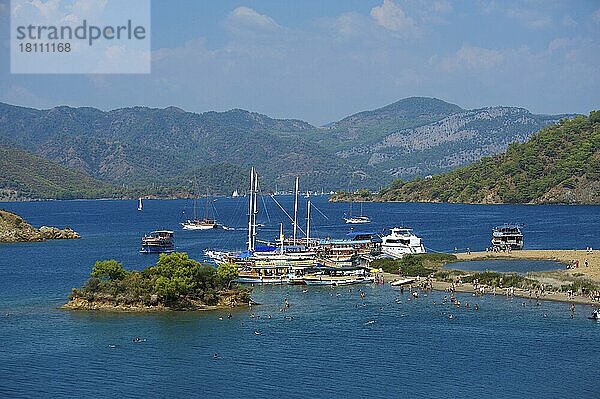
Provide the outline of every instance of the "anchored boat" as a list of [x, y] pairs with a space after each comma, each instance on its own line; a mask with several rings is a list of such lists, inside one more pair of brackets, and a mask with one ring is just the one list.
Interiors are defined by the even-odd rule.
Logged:
[[381, 252], [394, 258], [401, 258], [407, 254], [418, 254], [426, 252], [422, 243], [422, 239], [413, 233], [412, 229], [403, 227], [399, 227], [395, 228], [392, 228], [390, 234], [382, 237]]
[[173, 235], [173, 231], [167, 230], [156, 230], [158, 231], [153, 231], [141, 238], [141, 253], [168, 253], [174, 251]]
[[505, 225], [494, 227], [493, 230], [492, 238], [491, 242], [493, 247], [499, 249], [504, 250], [508, 248], [513, 249], [522, 249], [524, 244], [523, 235], [520, 226], [516, 224], [503, 224]]
[[348, 218], [344, 218], [345, 222], [348, 224], [364, 224], [369, 223], [371, 222], [370, 218], [364, 215], [363, 214], [362, 203], [361, 201], [360, 216], [353, 216], [352, 213], [352, 202], [350, 202], [350, 205]]
[[[194, 195], [193, 212], [193, 219], [182, 223], [181, 224], [184, 230], [207, 230], [217, 228], [217, 223], [215, 219], [209, 218], [209, 211], [208, 209], [209, 205], [208, 192], [207, 188], [206, 199], [205, 214], [205, 218], [199, 220], [196, 215], [196, 206], [197, 194]], [[197, 183], [195, 178], [194, 181], [195, 193], [197, 189]]]

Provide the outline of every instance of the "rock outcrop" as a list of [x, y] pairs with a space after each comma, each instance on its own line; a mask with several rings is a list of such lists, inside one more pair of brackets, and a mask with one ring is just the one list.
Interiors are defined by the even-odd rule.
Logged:
[[18, 215], [4, 210], [0, 210], [0, 243], [29, 242], [44, 241], [54, 239], [75, 239], [80, 238], [80, 235], [69, 227], [62, 229], [54, 227], [43, 226], [39, 229], [34, 228]]

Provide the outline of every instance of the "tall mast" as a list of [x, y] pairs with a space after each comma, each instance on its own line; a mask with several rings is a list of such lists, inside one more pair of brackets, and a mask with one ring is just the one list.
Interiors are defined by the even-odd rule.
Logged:
[[249, 195], [249, 210], [248, 217], [249, 215], [248, 226], [248, 250], [251, 251], [253, 250], [252, 241], [252, 226], [253, 204], [253, 199], [254, 177], [254, 167], [252, 167], [251, 172], [250, 186]]
[[258, 177], [256, 172], [255, 170], [254, 185], [254, 198], [253, 207], [254, 213], [253, 212], [252, 240], [252, 249], [253, 251], [255, 247], [256, 237], [256, 230], [257, 226], [256, 221], [256, 216], [258, 212], [257, 205], [258, 183]]
[[312, 201], [308, 200], [307, 209], [307, 215], [306, 234], [306, 245], [308, 248], [309, 243], [310, 233], [310, 212], [311, 202]]
[[207, 222], [209, 218], [208, 209], [208, 197], [209, 191], [207, 186], [206, 193], [206, 200], [205, 219]]
[[280, 254], [283, 254], [284, 252], [284, 240], [283, 227], [283, 223], [280, 223]]
[[198, 178], [194, 177], [194, 191], [193, 210], [193, 220], [195, 221], [197, 218], [196, 208], [197, 194], [197, 179]]
[[297, 175], [295, 183], [295, 191], [294, 212], [293, 233], [293, 244], [296, 245], [297, 227], [297, 220], [298, 200], [299, 181], [299, 177]]

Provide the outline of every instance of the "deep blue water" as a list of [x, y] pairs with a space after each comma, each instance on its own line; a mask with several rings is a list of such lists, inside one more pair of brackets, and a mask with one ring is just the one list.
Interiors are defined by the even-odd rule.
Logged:
[[[94, 260], [115, 258], [131, 269], [153, 264], [157, 256], [138, 254], [140, 235], [155, 228], [176, 229], [176, 247], [201, 260], [204, 248], [243, 248], [246, 234], [244, 230], [187, 232], [177, 226], [191, 210], [189, 201], [144, 201], [144, 212], [136, 212], [136, 201], [66, 201], [19, 203], [0, 203], [0, 207], [20, 214], [34, 225], [70, 226], [84, 236], [79, 240], [0, 245], [0, 397], [353, 397], [496, 397], [595, 398], [600, 388], [598, 374], [600, 325], [585, 318], [592, 308], [577, 306], [574, 319], [569, 318], [568, 304], [544, 302], [540, 305], [520, 299], [508, 300], [503, 297], [474, 298], [460, 294], [461, 302], [477, 302], [481, 310], [454, 309], [442, 302], [443, 293], [432, 293], [413, 301], [390, 286], [363, 286], [367, 296], [361, 300], [356, 289], [336, 288], [256, 287], [252, 297], [262, 304], [251, 310], [236, 310], [229, 321], [223, 312], [152, 314], [112, 314], [72, 313], [56, 310], [72, 288], [85, 282]], [[413, 227], [430, 250], [482, 249], [488, 246], [492, 226], [506, 222], [525, 223], [525, 248], [600, 248], [600, 206], [503, 206], [398, 203], [394, 204], [365, 204], [363, 212], [372, 218], [372, 230], [401, 225]], [[349, 229], [341, 219], [348, 206], [312, 197], [327, 219], [313, 211], [313, 235], [339, 237]], [[218, 198], [212, 203], [222, 224], [242, 229], [246, 222], [246, 200]], [[266, 239], [275, 237], [284, 214], [267, 198], [268, 219], [264, 210], [258, 218], [267, 226], [259, 233]], [[278, 310], [286, 297], [292, 306], [285, 314]], [[291, 197], [279, 199], [289, 211]], [[133, 343], [135, 337], [145, 338], [147, 342]], [[212, 359], [216, 351], [221, 359]]]

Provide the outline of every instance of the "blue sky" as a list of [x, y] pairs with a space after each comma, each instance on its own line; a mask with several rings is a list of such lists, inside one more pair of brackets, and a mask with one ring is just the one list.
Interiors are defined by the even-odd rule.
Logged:
[[315, 124], [324, 124], [362, 110], [376, 108], [409, 96], [434, 96], [469, 109], [497, 105], [521, 106], [537, 113], [584, 113], [600, 108], [600, 1], [504, 1], [302, 0], [224, 1], [162, 0], [152, 1], [152, 74], [145, 75], [11, 75], [9, 64], [9, 0], [0, 0], [0, 101], [27, 106], [46, 108], [58, 105], [89, 106], [107, 109], [138, 105], [161, 107], [174, 105], [193, 112], [242, 108], [276, 117], [299, 118]]

